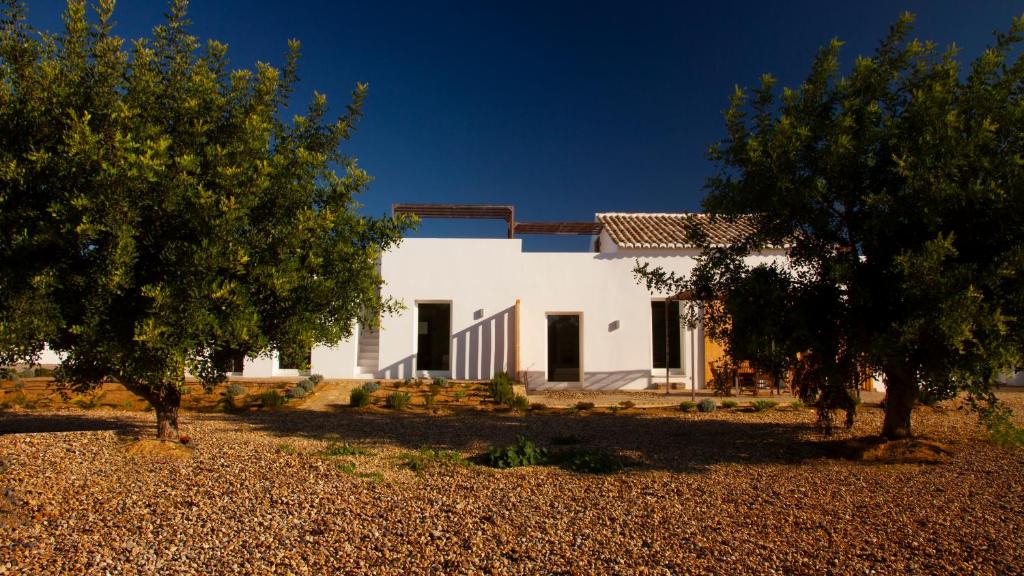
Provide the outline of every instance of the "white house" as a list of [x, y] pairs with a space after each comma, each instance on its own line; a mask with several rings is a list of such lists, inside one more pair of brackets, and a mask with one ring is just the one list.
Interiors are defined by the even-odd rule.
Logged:
[[[686, 387], [703, 388], [710, 375], [707, 364], [721, 354], [717, 346], [705, 339], [700, 326], [690, 329], [678, 322], [679, 302], [669, 302], [668, 352], [666, 357], [666, 294], [652, 295], [636, 281], [632, 272], [637, 260], [648, 261], [678, 273], [689, 273], [699, 252], [684, 232], [684, 214], [598, 213], [593, 223], [515, 223], [511, 207], [443, 207], [424, 205], [405, 209], [423, 216], [505, 218], [509, 223], [509, 239], [408, 238], [382, 257], [383, 293], [405, 303], [402, 313], [382, 318], [379, 330], [358, 332], [351, 340], [332, 347], [315, 347], [311, 353], [311, 371], [332, 378], [366, 378], [397, 379], [442, 376], [458, 379], [488, 379], [501, 370], [516, 375], [532, 390], [572, 388], [595, 390], [642, 389], [663, 384], [666, 376]], [[564, 233], [591, 234], [592, 252], [525, 252], [516, 233]], [[297, 373], [281, 369], [275, 357], [245, 359], [243, 377], [283, 376]], [[717, 223], [709, 226], [712, 241], [723, 243], [749, 231], [743, 223]], [[751, 264], [785, 257], [782, 250], [770, 250], [747, 258]]]

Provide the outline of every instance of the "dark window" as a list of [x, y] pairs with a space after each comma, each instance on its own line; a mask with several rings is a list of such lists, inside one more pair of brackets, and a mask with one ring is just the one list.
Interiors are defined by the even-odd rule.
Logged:
[[547, 316], [548, 324], [548, 381], [557, 382], [580, 382], [580, 339], [579, 324], [580, 320], [578, 315], [551, 315]]
[[418, 344], [416, 360], [417, 370], [440, 371], [450, 371], [450, 345], [451, 341], [450, 324], [450, 303], [420, 303], [418, 307], [418, 313], [417, 340]]
[[214, 351], [212, 360], [218, 369], [228, 373], [241, 373], [244, 369], [244, 360], [245, 354], [243, 351], [234, 349], [223, 349]]
[[680, 317], [679, 319], [679, 301], [668, 302], [668, 312], [666, 320], [666, 301], [651, 301], [652, 317], [652, 350], [653, 368], [660, 369], [666, 368], [666, 335], [668, 340], [668, 361], [670, 369], [681, 369]]

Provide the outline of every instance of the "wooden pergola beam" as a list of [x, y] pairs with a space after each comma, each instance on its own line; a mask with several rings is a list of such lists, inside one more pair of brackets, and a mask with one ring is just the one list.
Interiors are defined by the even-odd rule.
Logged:
[[514, 232], [518, 234], [540, 234], [563, 235], [596, 235], [600, 233], [604, 225], [599, 222], [516, 222], [514, 226]]

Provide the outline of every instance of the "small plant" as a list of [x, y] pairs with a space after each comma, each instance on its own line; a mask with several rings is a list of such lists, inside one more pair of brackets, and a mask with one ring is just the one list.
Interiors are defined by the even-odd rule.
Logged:
[[371, 382], [364, 383], [361, 388], [367, 392], [367, 393], [372, 394], [378, 391], [381, 387], [380, 383], [376, 381], [369, 381]]
[[704, 398], [699, 404], [698, 402], [697, 408], [699, 412], [706, 413], [714, 412], [717, 408], [716, 404], [713, 399], [708, 398]]
[[318, 374], [311, 374], [306, 378], [309, 380], [315, 385], [318, 384], [323, 381], [324, 377], [322, 375]]
[[258, 398], [263, 408], [268, 409], [278, 408], [284, 405], [287, 399], [276, 390], [269, 390], [260, 394]]
[[608, 474], [621, 471], [624, 467], [622, 463], [616, 458], [601, 452], [593, 452], [585, 450], [573, 450], [560, 455], [558, 459], [563, 467], [576, 472], [594, 474]]
[[484, 456], [483, 460], [489, 466], [501, 469], [537, 465], [545, 462], [547, 458], [547, 449], [539, 448], [531, 441], [520, 436], [514, 444], [504, 447], [491, 447]]
[[530, 406], [530, 410], [533, 411], [542, 411], [547, 409], [547, 405], [543, 403], [531, 403]]
[[225, 394], [230, 397], [236, 397], [244, 395], [246, 392], [246, 388], [241, 384], [236, 382], [228, 385], [226, 389]]
[[[77, 398], [72, 402], [81, 408], [87, 410], [96, 408], [100, 405], [102, 397], [106, 394], [103, 392], [95, 393], [95, 392], [85, 396]], [[24, 405], [26, 400], [24, 394], [20, 394], [14, 398], [16, 405]]]
[[987, 429], [990, 441], [998, 446], [1024, 448], [1024, 427], [1016, 426], [1012, 421], [1012, 410], [1003, 404], [995, 404], [981, 410], [980, 421]]
[[754, 412], [763, 412], [776, 407], [778, 403], [774, 401], [770, 400], [757, 400], [751, 403], [751, 407]]
[[431, 391], [424, 395], [425, 406], [428, 411], [432, 411], [435, 409], [438, 392], [434, 391]]
[[582, 401], [576, 403], [575, 408], [579, 411], [585, 411], [593, 409], [596, 405], [592, 402]]
[[467, 464], [464, 458], [458, 452], [447, 450], [435, 450], [427, 448], [421, 448], [420, 451], [403, 453], [399, 457], [405, 467], [418, 473], [422, 472], [433, 465], [452, 465], [463, 466]]
[[410, 378], [405, 378], [400, 385], [400, 387], [409, 388], [413, 387], [413, 380]]
[[40, 377], [52, 377], [54, 371], [51, 369], [40, 367], [34, 368], [35, 377], [39, 378]]
[[364, 387], [351, 389], [350, 396], [350, 406], [357, 407], [363, 407], [368, 406], [371, 402], [371, 393]]
[[315, 388], [316, 384], [311, 378], [306, 378], [298, 382], [297, 387], [302, 388], [307, 394], [312, 393]]
[[466, 391], [462, 389], [457, 389], [453, 394], [453, 398], [457, 401], [461, 401], [465, 399], [467, 395]]
[[525, 395], [515, 394], [510, 404], [511, 408], [515, 410], [520, 412], [524, 412], [528, 410], [530, 405], [528, 400]]
[[339, 461], [335, 463], [335, 468], [339, 470], [340, 472], [351, 475], [355, 474], [356, 466], [355, 462], [345, 461]]
[[721, 407], [724, 409], [733, 409], [738, 406], [738, 402], [734, 400], [723, 400], [721, 403]]
[[300, 399], [306, 397], [308, 393], [305, 388], [297, 385], [288, 390], [286, 393], [289, 399]]
[[610, 406], [607, 408], [609, 412], [613, 413], [611, 414], [616, 414], [623, 409], [621, 406], [616, 405], [614, 406]]
[[505, 372], [498, 372], [493, 378], [490, 383], [490, 394], [495, 403], [507, 405], [511, 403], [515, 395], [512, 384], [511, 378]]
[[13, 388], [18, 391], [24, 390], [25, 386], [24, 382], [19, 379], [15, 384]]
[[297, 450], [290, 444], [286, 443], [282, 443], [277, 446], [277, 452], [287, 455], [293, 455], [297, 453]]
[[684, 412], [692, 412], [696, 410], [697, 406], [696, 402], [688, 401], [682, 401], [679, 406], [680, 410]]
[[447, 388], [451, 387], [451, 383], [448, 378], [443, 377], [433, 378], [432, 385], [440, 389]]
[[806, 407], [804, 403], [800, 400], [798, 399], [799, 400], [795, 400], [790, 403], [790, 407], [795, 410], [801, 410], [805, 408]]
[[396, 391], [389, 394], [386, 398], [385, 405], [389, 408], [397, 410], [403, 410], [409, 404], [411, 397], [407, 392]]
[[327, 457], [352, 456], [360, 456], [370, 454], [370, 451], [364, 448], [346, 443], [330, 442], [325, 449], [318, 453], [320, 456]]
[[619, 406], [620, 406], [624, 409], [631, 409], [635, 407], [635, 403], [634, 402], [629, 400], [627, 400], [619, 402]]

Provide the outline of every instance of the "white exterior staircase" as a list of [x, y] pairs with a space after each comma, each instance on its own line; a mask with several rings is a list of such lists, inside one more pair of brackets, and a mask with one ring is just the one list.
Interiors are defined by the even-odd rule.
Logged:
[[359, 331], [357, 365], [356, 376], [363, 378], [374, 378], [375, 374], [379, 368], [379, 343], [380, 341], [378, 329], [363, 329], [361, 326]]

